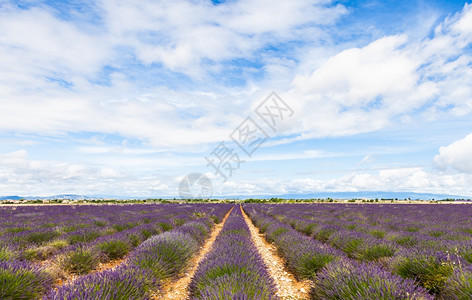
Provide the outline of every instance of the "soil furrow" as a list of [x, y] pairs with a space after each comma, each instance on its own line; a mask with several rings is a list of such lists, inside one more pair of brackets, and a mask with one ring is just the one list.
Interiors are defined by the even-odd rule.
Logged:
[[288, 271], [285, 266], [285, 261], [277, 253], [277, 249], [274, 245], [269, 243], [265, 240], [264, 235], [259, 233], [258, 229], [254, 226], [252, 222], [245, 212], [242, 209], [245, 220], [249, 227], [253, 241], [266, 264], [270, 273], [274, 280], [278, 291], [277, 294], [283, 300], [293, 299], [295, 300], [308, 299], [311, 285], [311, 280], [297, 281], [293, 274]]
[[227, 219], [233, 208], [232, 207], [220, 223], [215, 225], [211, 234], [209, 238], [201, 248], [199, 252], [189, 263], [190, 269], [185, 272], [182, 277], [177, 280], [170, 280], [162, 284], [162, 289], [159, 293], [154, 296], [154, 299], [163, 300], [177, 300], [175, 299], [182, 300], [189, 299], [189, 293], [188, 288], [191, 281], [196, 271], [199, 264], [205, 256], [210, 250], [216, 238], [221, 231]]

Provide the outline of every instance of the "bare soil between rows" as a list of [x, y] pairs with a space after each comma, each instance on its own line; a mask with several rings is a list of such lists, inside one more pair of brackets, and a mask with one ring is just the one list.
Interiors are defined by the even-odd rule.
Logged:
[[[277, 296], [284, 300], [301, 300], [308, 299], [311, 286], [311, 281], [298, 281], [286, 268], [284, 259], [278, 256], [276, 247], [265, 240], [264, 235], [260, 234], [257, 228], [253, 225], [251, 221], [243, 210], [244, 218], [250, 230], [251, 237], [262, 258], [268, 269], [269, 273], [273, 279], [277, 289]], [[153, 299], [160, 300], [188, 300], [190, 296], [188, 288], [200, 262], [204, 259], [205, 255], [210, 251], [214, 242], [221, 231], [231, 211], [231, 209], [221, 222], [214, 227], [210, 237], [201, 248], [199, 252], [189, 263], [190, 269], [181, 276], [177, 281], [173, 280], [169, 280], [164, 283], [161, 290], [153, 296]]]
[[258, 228], [253, 225], [252, 222], [245, 212], [242, 210], [245, 220], [249, 227], [253, 241], [268, 268], [268, 270], [274, 281], [277, 288], [277, 295], [283, 300], [287, 300], [291, 299], [296, 300], [309, 299], [309, 292], [312, 284], [310, 280], [298, 281], [286, 268], [286, 264], [283, 258], [278, 255], [276, 246], [267, 242], [263, 234], [260, 234]]
[[233, 208], [225, 215], [225, 216], [221, 222], [215, 225], [210, 236], [201, 248], [197, 255], [191, 259], [189, 263], [190, 269], [185, 272], [176, 282], [175, 278], [167, 281], [162, 284], [162, 288], [157, 294], [153, 295], [153, 299], [160, 300], [165, 300], [169, 299], [178, 300], [182, 300], [189, 299], [189, 291], [188, 289], [192, 279], [200, 263], [208, 252], [210, 251], [213, 244], [216, 238], [221, 231], [227, 219]]

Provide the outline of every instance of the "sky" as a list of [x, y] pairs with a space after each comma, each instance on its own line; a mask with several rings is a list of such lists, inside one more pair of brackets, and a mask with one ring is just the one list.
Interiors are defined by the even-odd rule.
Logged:
[[124, 197], [177, 197], [181, 182], [194, 173], [203, 174], [211, 181], [214, 195], [272, 195], [326, 192], [351, 192], [374, 191], [432, 193], [472, 196], [472, 4], [463, 1], [417, 0], [354, 1], [340, 0], [237, 0], [217, 1], [201, 0], [147, 1], [102, 0], [48, 1], [30, 0], [20, 1], [0, 0], [0, 195], [43, 196], [59, 194], [112, 195]]

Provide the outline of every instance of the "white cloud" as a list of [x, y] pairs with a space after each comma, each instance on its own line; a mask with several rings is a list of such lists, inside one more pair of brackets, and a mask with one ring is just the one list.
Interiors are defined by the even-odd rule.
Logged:
[[120, 173], [111, 168], [103, 168], [99, 170], [98, 175], [103, 178], [109, 178], [113, 179], [116, 178], [121, 177]]
[[[124, 197], [129, 196], [147, 196], [151, 197], [176, 196], [179, 181], [183, 177], [172, 174], [160, 175], [154, 172], [144, 176], [144, 173], [126, 174], [107, 165], [118, 165], [106, 160], [102, 162], [103, 166], [90, 167], [77, 163], [68, 163], [56, 161], [29, 160], [27, 151], [21, 150], [0, 155], [0, 189], [3, 194], [20, 194], [24, 196], [44, 196], [63, 193], [90, 194], [110, 194]], [[374, 171], [362, 170], [338, 177], [321, 179], [303, 178], [292, 179], [286, 178], [282, 175], [268, 178], [255, 178], [250, 180], [230, 178], [227, 182], [222, 182], [221, 178], [216, 176], [211, 171], [205, 174], [212, 180], [216, 196], [227, 195], [274, 195], [292, 193], [303, 193], [359, 191], [423, 192], [465, 195], [472, 195], [472, 175], [460, 173], [453, 174], [432, 172], [420, 167], [410, 168], [393, 168]], [[136, 165], [136, 161], [131, 158], [126, 169], [132, 165]], [[142, 164], [147, 162], [143, 159]]]
[[265, 195], [270, 194], [275, 195], [291, 193], [295, 194], [329, 192], [354, 192], [371, 191], [404, 192], [447, 194], [466, 196], [470, 197], [472, 194], [472, 176], [463, 174], [438, 174], [434, 172], [430, 172], [422, 168], [415, 167], [413, 168], [395, 168], [382, 170], [375, 172], [354, 172], [350, 174], [339, 177], [326, 180], [322, 179], [301, 178], [292, 180], [272, 178], [261, 178], [248, 181], [244, 180], [240, 181], [228, 181], [225, 183], [221, 183], [217, 180], [213, 180], [216, 195]]
[[251, 162], [264, 161], [278, 161], [295, 160], [300, 159], [319, 158], [336, 157], [350, 155], [345, 153], [330, 153], [317, 150], [308, 150], [301, 152], [288, 153], [266, 154], [252, 157], [247, 160]]
[[[13, 87], [21, 88], [25, 90], [36, 91], [43, 88], [52, 87], [57, 83], [49, 81], [55, 79], [73, 82], [82, 76], [93, 76], [108, 60], [110, 48], [105, 38], [98, 33], [82, 30], [72, 23], [57, 19], [48, 11], [38, 8], [33, 8], [25, 10], [5, 6], [0, 8], [0, 62], [2, 75], [7, 75], [4, 80], [14, 83]], [[3, 84], [1, 88], [9, 88]]]
[[136, 177], [132, 174], [124, 174], [111, 167], [93, 167], [78, 163], [63, 162], [59, 161], [33, 160], [29, 159], [27, 150], [21, 150], [0, 155], [0, 190], [3, 195], [17, 194], [21, 196], [50, 196], [56, 194], [70, 193], [81, 194], [100, 194], [120, 196], [146, 196], [153, 197], [176, 194], [174, 185], [171, 183], [172, 177], [153, 175]]
[[[229, 132], [239, 123], [254, 95], [242, 95], [238, 89], [218, 87], [219, 92], [209, 92], [203, 83], [203, 94], [179, 85], [177, 93], [152, 82], [151, 75], [138, 83], [127, 74], [129, 67], [143, 68], [142, 64], [152, 64], [193, 76], [195, 80], [212, 85], [207, 73], [224, 71], [225, 61], [237, 58], [252, 58], [257, 51], [269, 44], [296, 40], [305, 41], [306, 37], [299, 32], [303, 28], [332, 23], [346, 12], [341, 5], [331, 6], [329, 1], [300, 1], [289, 4], [284, 1], [272, 1], [268, 7], [266, 0], [230, 2], [224, 5], [215, 6], [208, 2], [182, 1], [167, 2], [143, 1], [97, 1], [94, 8], [98, 23], [85, 23], [80, 20], [59, 19], [45, 4], [26, 9], [7, 3], [0, 8], [0, 95], [0, 131], [56, 135], [72, 132], [104, 132], [139, 139], [156, 147], [170, 148], [216, 142], [227, 138]], [[128, 61], [133, 55], [137, 60]], [[314, 35], [309, 40], [320, 38]]]
[[332, 23], [347, 12], [342, 5], [330, 6], [330, 1], [298, 1], [294, 2], [261, 0], [253, 1], [244, 0], [231, 2], [216, 6], [209, 2], [175, 1], [164, 3], [152, 1], [131, 2], [127, 1], [103, 1], [99, 4], [105, 12], [105, 20], [108, 30], [119, 39], [124, 39], [136, 49], [139, 59], [146, 63], [162, 63], [171, 70], [179, 71], [196, 76], [202, 76], [204, 72], [200, 64], [204, 59], [218, 61], [251, 56], [259, 49], [267, 44], [295, 40], [318, 39], [320, 35], [309, 37], [303, 34], [302, 26], [310, 28], [316, 25]]
[[455, 175], [447, 174], [437, 174], [436, 172], [428, 171], [425, 168], [413, 167], [411, 168], [397, 168], [382, 170], [375, 173], [355, 173], [345, 176], [338, 180], [334, 180], [333, 184], [339, 190], [341, 186], [345, 185], [346, 187], [356, 191], [367, 191], [371, 190], [386, 191], [399, 191], [418, 192], [441, 193], [446, 194], [471, 195], [472, 189], [465, 187], [472, 182], [472, 177], [459, 174]]
[[436, 119], [446, 114], [462, 116], [472, 113], [472, 70], [470, 66], [472, 58], [468, 50], [472, 42], [472, 35], [465, 24], [472, 22], [472, 5], [465, 4], [463, 11], [441, 23], [436, 29], [435, 34], [431, 39], [415, 40], [405, 35], [385, 36], [363, 47], [347, 49], [331, 57], [308, 73], [299, 74], [292, 82], [292, 89], [282, 95], [298, 113], [299, 124], [291, 133], [302, 132], [301, 138], [348, 135], [379, 130], [399, 120], [408, 121], [413, 117], [428, 121]]
[[295, 87], [302, 91], [322, 94], [327, 101], [334, 101], [346, 107], [365, 105], [379, 95], [402, 92], [411, 90], [416, 81], [416, 76], [414, 72], [418, 64], [406, 53], [398, 49], [406, 43], [406, 36], [390, 36], [376, 41], [361, 49], [356, 48], [346, 50], [331, 58], [309, 76], [299, 76], [294, 81]]
[[[26, 149], [0, 156], [0, 183], [2, 190], [29, 190], [32, 194], [44, 191], [44, 182], [50, 183], [47, 188], [97, 191], [114, 190], [126, 193], [168, 189], [173, 183], [167, 179], [151, 177], [140, 179], [121, 169], [169, 167], [198, 164], [193, 156], [167, 156], [168, 152], [200, 152], [211, 144], [224, 140], [265, 96], [268, 90], [276, 89], [295, 111], [295, 117], [283, 128], [287, 138], [279, 137], [266, 146], [317, 137], [352, 135], [382, 129], [393, 123], [437, 119], [445, 115], [462, 116], [472, 113], [472, 76], [470, 48], [472, 40], [472, 5], [466, 4], [463, 10], [438, 25], [432, 38], [423, 39], [405, 34], [385, 36], [362, 46], [330, 45], [329, 28], [348, 11], [331, 1], [279, 1], [257, 0], [228, 1], [223, 5], [214, 6], [208, 1], [103, 1], [96, 1], [97, 24], [59, 17], [44, 5], [21, 9], [7, 1], [0, 8], [0, 133], [24, 133], [49, 137], [63, 137], [70, 133], [97, 133], [133, 139], [142, 143], [142, 148], [109, 145], [105, 142], [93, 148], [88, 143], [78, 149], [77, 155], [104, 155], [103, 163], [30, 160]], [[458, 183], [468, 186], [470, 181], [466, 174], [433, 174], [422, 169], [396, 169], [375, 174], [358, 172], [332, 180], [307, 179], [271, 181], [227, 183], [227, 194], [241, 186], [250, 191], [278, 192], [297, 190], [344, 188], [350, 190], [372, 187], [441, 190], [441, 183], [455, 191]], [[463, 154], [466, 142], [459, 141], [441, 149], [435, 161], [439, 166], [469, 173], [472, 168]], [[288, 152], [255, 159], [259, 161], [325, 157], [323, 152], [292, 153]], [[228, 81], [245, 78], [252, 73], [261, 72], [263, 78], [241, 87], [223, 86], [218, 80], [228, 75]], [[288, 44], [296, 50], [273, 54], [271, 48]], [[232, 63], [235, 58], [249, 61], [246, 67]], [[144, 157], [158, 152], [155, 158]], [[35, 148], [17, 144], [18, 147]]]
[[[109, 65], [118, 69], [124, 67], [120, 50], [125, 47], [146, 63], [161, 63], [172, 69], [201, 75], [209, 60], [224, 64], [225, 60], [239, 57], [252, 59], [253, 54], [264, 45], [294, 40], [316, 40], [320, 35], [306, 35], [319, 24], [330, 24], [347, 12], [342, 6], [330, 6], [328, 2], [301, 1], [292, 3], [281, 1], [272, 2], [267, 10], [265, 0], [253, 2], [238, 1], [216, 6], [202, 2], [176, 1], [165, 4], [151, 1], [130, 2], [126, 1], [100, 2], [97, 9], [104, 22], [83, 28], [72, 22], [57, 19], [50, 11], [40, 8], [25, 10], [10, 7], [2, 10], [0, 41], [0, 62], [2, 108], [0, 112], [0, 130], [55, 135], [70, 132], [99, 132], [112, 133], [145, 141], [156, 147], [176, 147], [212, 143], [225, 139], [249, 111], [249, 104], [258, 102], [263, 97], [260, 85], [243, 95], [238, 88], [204, 88], [202, 93], [183, 88], [176, 92], [162, 87], [141, 87], [119, 70], [109, 73], [110, 86], [99, 86], [92, 82], [102, 68]], [[433, 118], [445, 109], [462, 116], [472, 110], [472, 91], [468, 82], [472, 82], [471, 58], [462, 51], [472, 40], [466, 26], [472, 16], [471, 5], [466, 5], [463, 12], [441, 24], [432, 39], [418, 42], [402, 35], [384, 37], [364, 47], [347, 49], [333, 56], [308, 74], [299, 74], [293, 82], [293, 89], [281, 95], [296, 110], [296, 119], [292, 120], [285, 133], [296, 135], [298, 139], [328, 136], [340, 136], [381, 129], [397, 118], [404, 120], [426, 105], [428, 118]], [[287, 60], [268, 60], [267, 70], [287, 69]], [[65, 88], [49, 77], [70, 81], [74, 86]], [[294, 69], [303, 69], [303, 62]]]
[[27, 162], [27, 151], [25, 150], [19, 150], [14, 152], [1, 155], [0, 158], [0, 162], [2, 166], [4, 166], [14, 168], [24, 168], [30, 166]]
[[[2, 192], [6, 190], [28, 191], [27, 187], [31, 185], [36, 186], [35, 189], [39, 188], [41, 193], [45, 190], [49, 190], [53, 186], [64, 184], [64, 188], [71, 188], [78, 180], [86, 182], [90, 180], [103, 179], [120, 178], [121, 174], [110, 168], [101, 168], [103, 169], [92, 168], [81, 164], [57, 161], [31, 160], [28, 157], [28, 152], [25, 150], [20, 150], [13, 152], [0, 155], [0, 170], [3, 175], [0, 181], [0, 186], [2, 186]], [[43, 188], [39, 186], [46, 184]]]
[[439, 150], [439, 154], [434, 157], [434, 161], [438, 167], [444, 169], [451, 168], [456, 170], [460, 172], [468, 173], [472, 173], [472, 133], [463, 138], [447, 146], [441, 147]]

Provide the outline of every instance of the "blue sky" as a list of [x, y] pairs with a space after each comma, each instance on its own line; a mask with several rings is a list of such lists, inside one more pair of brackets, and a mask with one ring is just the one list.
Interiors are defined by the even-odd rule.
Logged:
[[[177, 196], [179, 183], [185, 175], [194, 172], [204, 173], [213, 181], [215, 196], [355, 191], [388, 191], [441, 193], [472, 196], [472, 5], [462, 1], [409, 1], [251, 0], [210, 1], [205, 0], [147, 1], [18, 1], [0, 0], [0, 195], [42, 196], [66, 193], [150, 197]], [[248, 116], [270, 137], [249, 156], [236, 145], [230, 136]], [[294, 113], [279, 121], [274, 131], [257, 114], [256, 109], [273, 90]], [[230, 175], [224, 168], [218, 176], [207, 160], [222, 141], [243, 162]]]

